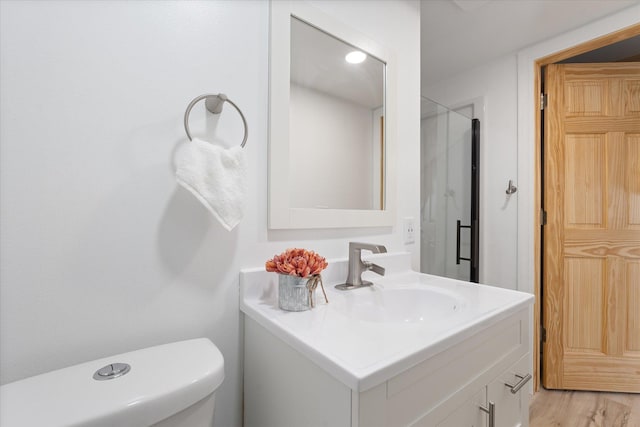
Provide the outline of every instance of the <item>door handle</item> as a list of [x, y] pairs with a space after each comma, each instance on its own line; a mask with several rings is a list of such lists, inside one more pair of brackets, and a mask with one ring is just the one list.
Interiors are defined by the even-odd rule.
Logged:
[[489, 402], [488, 408], [485, 407], [481, 405], [479, 407], [480, 409], [488, 414], [489, 421], [488, 423], [488, 427], [495, 427], [495, 403], [490, 401]]
[[512, 394], [516, 394], [529, 380], [531, 380], [532, 376], [531, 374], [527, 374], [523, 376], [517, 374], [513, 374], [520, 379], [515, 385], [512, 385], [508, 383], [503, 383], [506, 385], [505, 386], [509, 387]]
[[471, 259], [469, 258], [465, 258], [460, 256], [460, 252], [461, 228], [467, 228], [471, 229], [473, 227], [470, 225], [461, 225], [461, 221], [457, 219], [456, 229], [457, 227], [456, 234], [456, 264], [458, 265], [460, 264], [460, 260], [471, 261]]

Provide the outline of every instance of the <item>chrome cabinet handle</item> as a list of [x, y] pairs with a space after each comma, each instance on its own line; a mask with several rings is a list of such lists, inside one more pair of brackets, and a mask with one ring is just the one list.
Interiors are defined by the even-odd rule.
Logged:
[[504, 382], [505, 386], [509, 387], [512, 394], [516, 394], [532, 377], [531, 373], [524, 376], [524, 377], [520, 375], [516, 374], [515, 375], [516, 377], [520, 379], [515, 385], [513, 385], [509, 383], [505, 383]]
[[488, 408], [485, 407], [481, 405], [479, 407], [482, 411], [486, 412], [488, 415], [489, 420], [488, 427], [495, 427], [495, 403], [490, 401], [489, 402]]

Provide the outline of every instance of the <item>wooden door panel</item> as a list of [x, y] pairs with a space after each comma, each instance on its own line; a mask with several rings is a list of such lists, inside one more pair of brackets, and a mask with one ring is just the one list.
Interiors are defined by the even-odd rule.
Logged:
[[607, 116], [607, 82], [598, 80], [593, 81], [587, 80], [576, 80], [565, 83], [565, 96], [567, 101], [565, 104], [565, 117]]
[[617, 256], [632, 258], [640, 257], [640, 243], [639, 245], [640, 234], [630, 226], [629, 229], [619, 230], [593, 230], [569, 229], [565, 231], [565, 242], [563, 254], [566, 256], [581, 257], [587, 257], [594, 256], [598, 257]]
[[637, 117], [627, 117], [613, 121], [606, 117], [579, 117], [568, 120], [564, 125], [567, 132], [577, 134], [583, 133], [589, 128], [594, 129], [595, 132], [600, 133], [616, 132], [619, 131], [629, 133], [629, 132], [640, 133], [640, 122]]
[[588, 228], [602, 228], [605, 215], [603, 204], [604, 176], [607, 167], [602, 160], [606, 158], [605, 135], [599, 134], [568, 134], [565, 140], [565, 187], [564, 192], [565, 198], [564, 202], [565, 210], [565, 226]]
[[607, 145], [606, 149], [607, 167], [607, 228], [611, 231], [626, 229], [628, 224], [627, 193], [625, 182], [626, 176], [630, 171], [627, 170], [625, 135], [623, 132], [610, 132], [607, 136]]
[[[602, 341], [603, 345], [602, 352], [609, 357], [616, 357], [623, 356], [626, 336], [626, 323], [627, 319], [626, 312], [627, 307], [626, 300], [627, 293], [626, 280], [626, 262], [624, 258], [617, 256], [608, 256], [606, 262], [606, 279], [604, 289], [604, 303], [602, 307], [605, 317], [606, 326], [603, 331]], [[638, 378], [640, 381], [640, 374]]]
[[544, 229], [544, 280], [543, 321], [548, 336], [543, 348], [543, 385], [550, 388], [640, 392], [640, 64], [573, 64], [548, 66], [546, 82], [549, 94], [549, 105], [545, 115], [544, 201], [548, 222]]
[[[627, 170], [631, 172], [627, 174], [628, 213], [628, 219], [629, 228], [636, 229], [640, 229], [640, 134], [630, 134], [626, 136], [626, 143], [627, 153], [626, 157], [627, 163]], [[640, 92], [638, 96], [640, 103]]]
[[628, 79], [630, 80], [625, 80], [624, 86], [625, 90], [625, 116], [636, 116], [640, 115], [640, 79], [634, 80]]
[[602, 352], [603, 318], [602, 319], [603, 275], [606, 263], [601, 259], [573, 258], [565, 257], [564, 266], [564, 281], [566, 285], [566, 294], [564, 308], [565, 313], [563, 329], [567, 331], [565, 347], [567, 352]]
[[640, 357], [640, 261], [635, 261], [631, 262], [627, 262], [627, 277], [626, 281], [627, 289], [627, 323], [628, 321], [627, 337], [625, 349], [625, 354], [632, 354], [637, 357]]
[[580, 355], [568, 354], [564, 361], [563, 370], [563, 384], [566, 389], [579, 390], [615, 390], [621, 392], [637, 393], [640, 388], [640, 382], [637, 376], [638, 364], [637, 360], [630, 360], [629, 358], [617, 357], [608, 357], [592, 355]]

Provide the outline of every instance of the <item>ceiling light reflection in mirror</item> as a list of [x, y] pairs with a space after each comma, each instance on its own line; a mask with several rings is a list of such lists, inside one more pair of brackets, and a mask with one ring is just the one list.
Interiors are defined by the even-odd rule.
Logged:
[[348, 63], [353, 64], [358, 64], [362, 63], [366, 59], [367, 55], [364, 53], [360, 51], [352, 51], [345, 56], [345, 59]]

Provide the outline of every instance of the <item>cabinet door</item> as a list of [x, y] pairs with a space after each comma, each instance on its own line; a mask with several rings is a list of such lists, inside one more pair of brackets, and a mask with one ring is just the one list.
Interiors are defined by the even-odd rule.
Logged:
[[[529, 423], [529, 402], [530, 398], [528, 385], [521, 385], [527, 383], [526, 376], [531, 373], [526, 354], [517, 362], [502, 374], [488, 386], [488, 401], [495, 403], [495, 427], [528, 427]], [[512, 393], [513, 386], [522, 386], [517, 392]]]
[[472, 398], [445, 418], [442, 422], [438, 423], [436, 427], [487, 427], [487, 414], [480, 409], [481, 406], [486, 406], [485, 401], [486, 388], [484, 386], [480, 391], [475, 394]]

